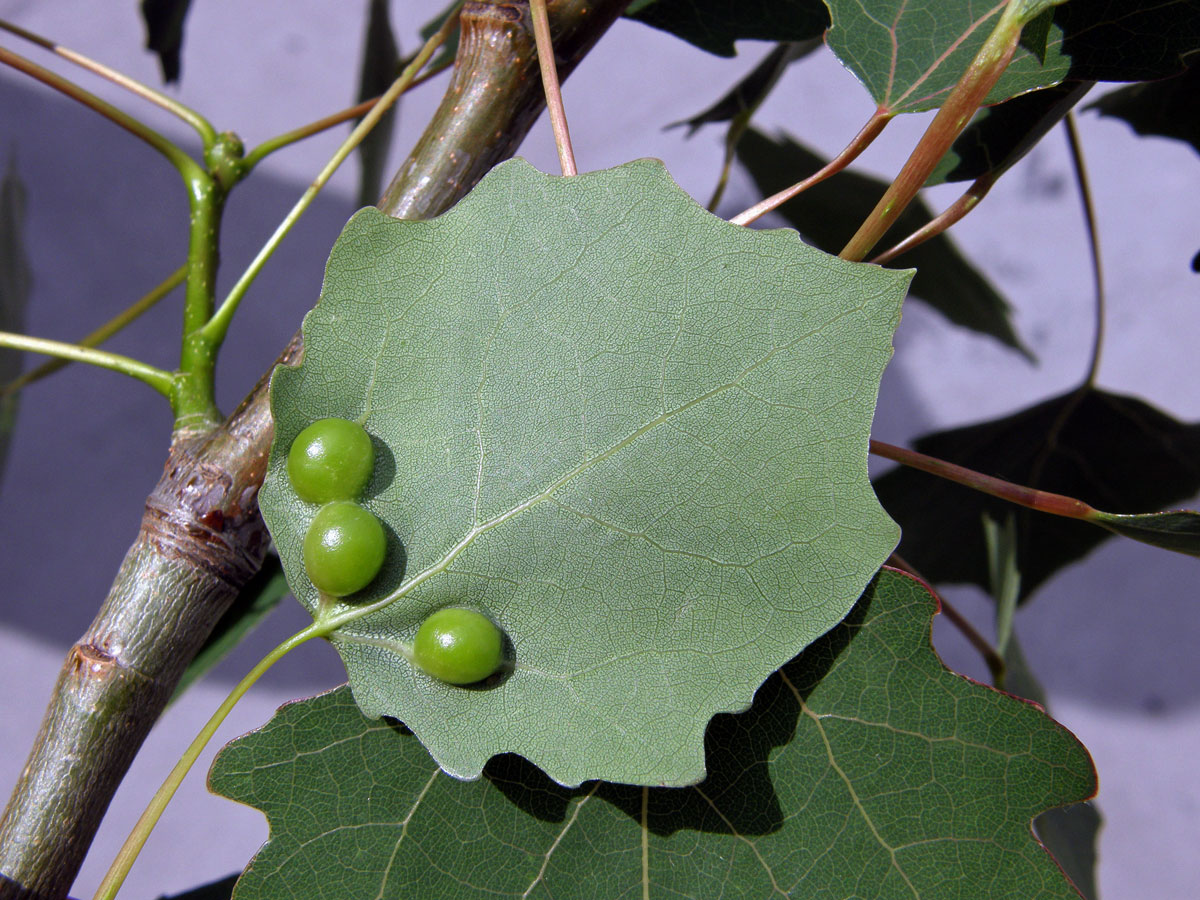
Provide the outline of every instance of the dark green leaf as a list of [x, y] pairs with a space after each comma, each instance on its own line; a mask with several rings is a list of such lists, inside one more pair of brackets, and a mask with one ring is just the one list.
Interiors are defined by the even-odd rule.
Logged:
[[982, 110], [954, 144], [927, 181], [927, 185], [966, 180], [973, 180], [987, 174], [997, 177], [1021, 159], [1080, 101], [1094, 83], [1070, 81], [1057, 86], [1033, 92]]
[[[1055, 7], [1048, 29], [1040, 19], [1028, 27], [1008, 69], [986, 100], [994, 103], [1066, 80], [1140, 80], [1165, 77], [1183, 70], [1188, 56], [1200, 49], [1200, 0], [1164, 0], [1160, 2], [1130, 2], [1126, 0], [1074, 0]], [[904, 0], [828, 0], [832, 21], [827, 42], [844, 64], [859, 77], [881, 109], [894, 113], [914, 112], [939, 107], [995, 26], [1004, 4], [961, 0], [946, 0], [933, 7]]]
[[[1123, 513], [1157, 510], [1184, 500], [1200, 491], [1200, 425], [1182, 423], [1137, 399], [1091, 389], [1082, 395], [1065, 394], [998, 420], [929, 435], [915, 442], [918, 451], [1015, 482], [1075, 497], [1101, 509]], [[901, 467], [876, 480], [876, 490], [882, 502], [903, 527], [902, 555], [934, 582], [970, 582], [988, 588], [988, 575], [981, 518], [986, 513], [1001, 521], [1013, 508], [1008, 504], [936, 477]], [[1090, 524], [1021, 509], [1017, 513], [1022, 594], [1025, 598], [1062, 566], [1085, 555], [1108, 537], [1105, 531]]]
[[703, 111], [687, 119], [671, 123], [668, 128], [687, 125], [689, 138], [701, 127], [706, 124], [730, 121], [743, 114], [757, 109], [769, 94], [789, 64], [806, 56], [821, 45], [819, 38], [803, 42], [784, 42], [775, 47], [758, 65], [715, 103]]
[[1050, 810], [1037, 817], [1034, 822], [1035, 833], [1051, 853], [1078, 890], [1085, 900], [1097, 900], [1098, 894], [1095, 880], [1096, 862], [1096, 844], [1102, 821], [1100, 814], [1092, 803], [1086, 802]]
[[[910, 291], [956, 324], [987, 334], [1030, 356], [1011, 326], [1009, 304], [958, 250], [951, 238], [943, 234], [922, 244], [888, 265], [914, 266], [918, 269]], [[779, 208], [778, 212], [817, 246], [829, 252], [837, 252], [855, 232], [887, 188], [886, 182], [850, 171], [845, 171], [811, 188]], [[827, 161], [783, 134], [775, 141], [750, 128], [739, 143], [736, 155], [766, 197], [818, 171]], [[882, 241], [881, 246], [889, 246], [927, 223], [933, 216], [920, 200], [912, 203]]]
[[[430, 222], [397, 221], [371, 209], [354, 216], [332, 252], [321, 301], [305, 320], [303, 365], [276, 371], [271, 387], [277, 433], [260, 502], [295, 596], [315, 615], [368, 617], [342, 623], [333, 637], [365, 713], [401, 717], [449, 772], [475, 778], [495, 753], [519, 752], [566, 784], [596, 777], [636, 783], [689, 784], [703, 777], [702, 733], [712, 714], [746, 708], [763, 678], [843, 618], [898, 538], [865, 479], [870, 420], [909, 274], [835, 259], [807, 246], [791, 231], [755, 232], [711, 216], [674, 184], [660, 162], [647, 160], [571, 178], [544, 175], [518, 159], [497, 167], [452, 211]], [[361, 595], [324, 609], [302, 566], [301, 543], [317, 509], [299, 500], [286, 481], [285, 457], [292, 440], [310, 421], [332, 415], [361, 422], [376, 441], [377, 471], [364, 500], [392, 533], [385, 570]], [[488, 690], [463, 690], [434, 681], [405, 659], [419, 623], [432, 611], [451, 604], [471, 606], [491, 616], [510, 638], [516, 662], [510, 676]]]
[[266, 559], [258, 574], [245, 585], [234, 602], [219, 620], [204, 645], [185, 670], [174, 692], [172, 702], [220, 661], [261, 623], [268, 613], [275, 609], [289, 591], [278, 557], [271, 553]]
[[1162, 548], [1194, 556], [1200, 556], [1200, 513], [1190, 510], [1175, 510], [1166, 512], [1135, 515], [1122, 515], [1099, 511], [1089, 517], [1090, 521], [1120, 535]]
[[[24, 228], [26, 197], [25, 189], [17, 174], [15, 160], [10, 160], [0, 184], [0, 330], [18, 333], [24, 331], [26, 310], [32, 283], [32, 273], [22, 234]], [[19, 393], [0, 393], [0, 482], [2, 480], [19, 404]], [[10, 349], [0, 348], [0, 389], [20, 375], [23, 354]]]
[[1139, 134], [1169, 137], [1189, 143], [1200, 152], [1200, 66], [1193, 66], [1183, 74], [1166, 80], [1128, 86], [1108, 93], [1086, 108], [1099, 110], [1100, 114], [1122, 118]]
[[[398, 75], [400, 55], [390, 22], [388, 0], [370, 0], [359, 82], [358, 103], [386, 92]], [[378, 200], [398, 110], [398, 102], [380, 120], [359, 146], [358, 151], [361, 164], [358, 197], [358, 206], [374, 205]]]
[[234, 874], [222, 879], [168, 898], [164, 895], [160, 900], [229, 900], [240, 875]]
[[822, 0], [739, 0], [735, 4], [724, 0], [634, 0], [626, 10], [625, 16], [670, 33], [711, 53], [726, 57], [736, 55], [735, 41], [745, 39], [780, 41], [801, 41], [821, 36], [829, 25], [829, 14]]
[[481, 781], [463, 784], [443, 775], [400, 723], [365, 719], [345, 689], [285, 706], [267, 726], [226, 746], [214, 763], [209, 785], [217, 792], [265, 812], [272, 834], [237, 886], [239, 900], [369, 897], [492, 898], [844, 898], [1072, 898], [1078, 896], [1030, 832], [1030, 820], [1044, 809], [1084, 799], [1096, 789], [1088, 754], [1069, 733], [1032, 706], [955, 675], [943, 667], [928, 642], [935, 601], [916, 580], [885, 570], [841, 624], [765, 683], [748, 713], [715, 717], [706, 734], [709, 778], [695, 788], [639, 788], [592, 782], [574, 790], [561, 788], [515, 756], [493, 760]]
[[[1057, 80], [1138, 81], [1165, 78], [1182, 72], [1200, 49], [1200, 0], [1071, 0], [1055, 8], [1045, 69], [1062, 73]], [[1026, 61], [1015, 60], [1008, 74], [1022, 78]]]
[[184, 22], [189, 11], [191, 0], [141, 0], [140, 9], [146, 28], [146, 48], [158, 54], [164, 81], [170, 83], [178, 81], [180, 77]]

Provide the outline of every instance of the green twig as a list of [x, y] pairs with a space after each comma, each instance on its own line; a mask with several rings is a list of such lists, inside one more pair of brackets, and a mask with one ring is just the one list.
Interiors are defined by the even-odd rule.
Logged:
[[0, 62], [26, 74], [88, 107], [142, 140], [166, 158], [187, 181], [191, 175], [201, 171], [197, 163], [180, 148], [163, 136], [135, 118], [55, 73], [0, 46]]
[[[156, 305], [184, 280], [187, 270], [186, 264], [179, 268], [149, 292], [116, 316], [78, 341], [77, 345], [81, 347], [96, 347], [120, 331]], [[52, 360], [24, 374], [0, 388], [0, 396], [14, 393], [33, 383], [50, 375], [69, 364], [71, 360], [61, 359]]]
[[578, 174], [563, 103], [552, 42], [546, 4], [546, 0], [529, 0], [539, 64], [547, 106], [563, 175], [570, 176]]
[[154, 795], [115, 858], [94, 896], [94, 900], [111, 900], [115, 897], [151, 832], [182, 781], [214, 734], [239, 700], [273, 664], [297, 646], [325, 633], [315, 622], [283, 641], [269, 653], [236, 685], [197, 735]]
[[839, 254], [842, 258], [855, 261], [863, 260], [908, 206], [958, 136], [963, 131], [1007, 67], [1017, 47], [1023, 25], [1029, 16], [1028, 4], [1022, 0], [1009, 0], [995, 27], [940, 109], [901, 170], [867, 219]]
[[877, 138], [891, 118], [891, 114], [876, 110], [860, 131], [844, 149], [819, 170], [807, 178], [763, 200], [729, 220], [732, 224], [747, 225], [806, 190], [843, 170], [855, 159]]
[[95, 60], [6, 21], [0, 20], [0, 29], [33, 43], [119, 86], [176, 116], [196, 130], [206, 148], [216, 139], [216, 131], [204, 117], [182, 103]]
[[171, 397], [175, 378], [171, 373], [129, 357], [109, 352], [58, 341], [0, 331], [0, 347], [38, 353], [72, 361], [83, 362], [130, 376], [148, 385], [165, 396]]
[[341, 164], [366, 136], [395, 101], [411, 84], [417, 74], [457, 24], [457, 16], [451, 15], [437, 32], [429, 38], [411, 63], [350, 134], [273, 233], [230, 291], [216, 312], [201, 330], [200, 334], [213, 347], [219, 346], [224, 339], [233, 316], [247, 291], [267, 261], [293, 226]]

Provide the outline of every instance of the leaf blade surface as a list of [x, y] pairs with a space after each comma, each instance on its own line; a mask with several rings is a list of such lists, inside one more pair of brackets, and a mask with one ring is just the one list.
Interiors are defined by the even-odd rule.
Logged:
[[[295, 596], [316, 614], [320, 600], [304, 575], [299, 546], [316, 509], [295, 497], [283, 476], [286, 448], [305, 424], [329, 414], [362, 421], [377, 442], [377, 472], [364, 501], [392, 533], [389, 559], [376, 583], [338, 610], [389, 599], [392, 603], [332, 635], [364, 711], [405, 720], [449, 772], [475, 778], [493, 754], [520, 752], [565, 784], [595, 778], [640, 783], [690, 784], [703, 776], [702, 731], [713, 713], [744, 708], [768, 674], [839, 621], [898, 539], [866, 481], [866, 446], [876, 393], [909, 274], [842, 262], [805, 246], [793, 232], [752, 232], [710, 216], [674, 185], [659, 162], [645, 161], [569, 179], [546, 176], [519, 161], [499, 166], [456, 210], [429, 222], [399, 222], [370, 209], [352, 218], [331, 257], [322, 300], [305, 321], [305, 363], [276, 373], [271, 389], [277, 432], [261, 503]], [[512, 674], [491, 690], [465, 690], [438, 683], [406, 662], [404, 649], [427, 614], [446, 605], [476, 608], [498, 622], [512, 643]]]

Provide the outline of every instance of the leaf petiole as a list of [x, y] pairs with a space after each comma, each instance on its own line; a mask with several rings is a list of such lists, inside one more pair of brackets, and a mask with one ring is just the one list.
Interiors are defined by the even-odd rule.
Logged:
[[205, 148], [210, 147], [217, 137], [215, 128], [200, 114], [171, 97], [80, 53], [6, 21], [0, 20], [0, 29], [33, 43], [163, 109], [179, 118], [193, 128], [199, 135]]
[[[384, 95], [380, 95], [269, 139], [260, 144], [247, 153], [242, 163], [244, 169], [248, 172], [269, 155], [294, 143], [315, 135], [348, 121], [359, 118], [367, 114]], [[433, 66], [413, 79], [404, 92], [406, 92], [430, 80], [454, 64], [452, 59], [447, 59]]]
[[5, 48], [0, 47], [0, 62], [26, 74], [91, 109], [142, 140], [166, 158], [188, 182], [195, 174], [202, 174], [200, 166], [185, 152], [171, 141], [139, 120], [80, 87], [69, 80]]
[[1023, 26], [1043, 4], [1026, 0], [1009, 0], [992, 32], [948, 96], [897, 176], [863, 224], [839, 254], [844, 260], [861, 261], [886, 233], [912, 201], [942, 158], [969, 123], [1007, 67], [1018, 45]]
[[[113, 318], [78, 341], [77, 346], [87, 348], [95, 347], [120, 331], [169, 295], [186, 277], [187, 267], [185, 263], [150, 291]], [[50, 361], [22, 375], [0, 388], [0, 396], [11, 394], [30, 384], [50, 375], [67, 365], [72, 360], [61, 357]]]
[[72, 361], [83, 362], [130, 376], [148, 385], [168, 398], [172, 396], [175, 375], [167, 371], [126, 356], [69, 343], [0, 331], [0, 347], [38, 353]]
[[780, 206], [799, 194], [843, 170], [861, 154], [879, 135], [893, 116], [877, 109], [864, 126], [845, 148], [819, 170], [801, 181], [763, 200], [728, 220], [734, 225], [748, 225]]
[[239, 700], [272, 665], [293, 649], [315, 637], [323, 636], [328, 632], [321, 626], [314, 623], [285, 640], [272, 650], [236, 685], [196, 736], [154, 795], [112, 863], [94, 896], [94, 900], [111, 900], [115, 897], [151, 832], [182, 781], [216, 731]]
[[1095, 321], [1095, 330], [1089, 366], [1082, 387], [1094, 387], [1100, 364], [1105, 332], [1105, 322], [1106, 296], [1098, 225], [1081, 144], [1075, 122], [1074, 114], [1068, 111], [1064, 119], [1076, 182], [1079, 192], [1087, 229], [1093, 273]]
[[578, 173], [563, 103], [552, 43], [546, 4], [546, 0], [530, 0], [530, 10], [533, 21], [535, 40], [547, 107], [563, 174], [570, 177]]

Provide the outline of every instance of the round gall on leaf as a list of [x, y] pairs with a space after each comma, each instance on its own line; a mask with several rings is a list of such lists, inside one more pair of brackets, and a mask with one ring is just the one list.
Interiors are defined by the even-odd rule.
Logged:
[[379, 572], [385, 556], [386, 538], [382, 525], [372, 513], [352, 501], [329, 502], [319, 510], [306, 532], [302, 548], [305, 570], [314, 586], [325, 595], [341, 597], [357, 592], [367, 586]]
[[413, 646], [413, 661], [425, 672], [442, 681], [458, 685], [470, 684], [483, 680], [498, 670], [503, 658], [503, 639], [501, 631], [489, 618], [475, 611], [461, 608], [444, 608], [430, 615], [419, 628]]
[[287, 460], [288, 478], [297, 495], [304, 500], [315, 503], [356, 499], [365, 487], [371, 475], [374, 463], [374, 451], [370, 437], [360, 424], [341, 418], [325, 418], [314, 422], [303, 430], [292, 443]]

